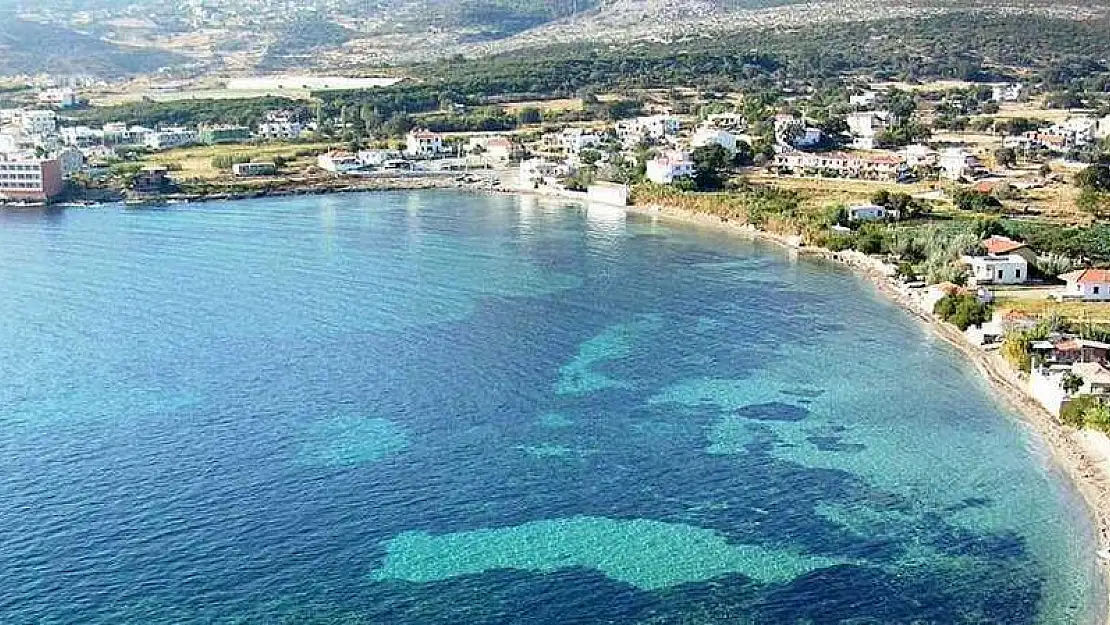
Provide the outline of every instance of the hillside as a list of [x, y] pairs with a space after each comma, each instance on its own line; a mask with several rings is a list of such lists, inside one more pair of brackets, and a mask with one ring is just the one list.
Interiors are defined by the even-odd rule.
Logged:
[[188, 61], [183, 57], [162, 51], [126, 47], [114, 44], [58, 26], [36, 23], [0, 13], [0, 75], [47, 73], [88, 75], [110, 77], [153, 72], [161, 68], [179, 65]]
[[[919, 21], [938, 16], [1003, 17], [1034, 15], [1081, 23], [1097, 23], [1106, 17], [1110, 0], [1092, 2], [1033, 0], [822, 0], [810, 2], [795, 0], [326, 0], [292, 9], [280, 0], [257, 0], [248, 12], [229, 0], [207, 0], [202, 11], [185, 5], [166, 5], [154, 0], [46, 0], [22, 5], [23, 22], [0, 24], [0, 50], [8, 54], [0, 62], [0, 72], [50, 70], [66, 72], [93, 62], [90, 73], [113, 75], [148, 72], [163, 65], [180, 63], [185, 56], [204, 70], [235, 73], [318, 70], [355, 73], [386, 64], [423, 62], [459, 56], [479, 58], [561, 46], [598, 46], [599, 51], [619, 53], [634, 44], [704, 47], [705, 42], [729, 41], [730, 45], [745, 45], [736, 36], [757, 40], [765, 34], [787, 34], [804, 47], [807, 30], [831, 25], [898, 20]], [[867, 32], [867, 40], [885, 37], [888, 33]], [[173, 56], [160, 56], [147, 50], [160, 50]], [[952, 54], [967, 53], [957, 45]], [[28, 20], [40, 22], [23, 29]]]

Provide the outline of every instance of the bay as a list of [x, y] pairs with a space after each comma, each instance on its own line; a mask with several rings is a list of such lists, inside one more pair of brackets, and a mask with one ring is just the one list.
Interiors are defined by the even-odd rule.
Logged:
[[0, 601], [0, 623], [29, 623], [946, 623], [1050, 624], [1095, 622], [1103, 591], [1095, 566], [1093, 529], [1075, 492], [1054, 468], [1042, 443], [1002, 406], [958, 354], [841, 267], [798, 259], [768, 245], [609, 209], [518, 197], [423, 191], [223, 202], [176, 208], [0, 212]]

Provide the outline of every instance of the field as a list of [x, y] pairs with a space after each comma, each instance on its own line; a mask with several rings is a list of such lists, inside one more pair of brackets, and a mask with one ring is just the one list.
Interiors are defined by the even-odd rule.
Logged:
[[1039, 291], [1032, 297], [1015, 297], [1007, 295], [998, 296], [995, 301], [998, 309], [1018, 311], [1040, 316], [1057, 315], [1064, 318], [1075, 321], [1098, 323], [1110, 323], [1110, 303], [1086, 302], [1059, 302], [1049, 299], [1044, 291]]
[[536, 108], [543, 112], [554, 111], [582, 110], [583, 106], [583, 101], [579, 98], [565, 98], [563, 99], [537, 100], [501, 104], [500, 106], [503, 110], [514, 113], [522, 109], [529, 108]]
[[402, 79], [381, 77], [363, 78], [332, 76], [307, 76], [287, 75], [243, 78], [211, 79], [189, 84], [166, 86], [136, 83], [122, 90], [89, 94], [90, 103], [96, 106], [108, 106], [145, 100], [164, 102], [190, 100], [255, 98], [273, 96], [305, 100], [310, 99], [313, 92], [347, 89], [366, 89], [394, 84]]
[[296, 157], [296, 152], [321, 151], [334, 147], [326, 143], [311, 143], [309, 144], [268, 144], [256, 146], [244, 145], [199, 146], [166, 151], [149, 155], [142, 160], [142, 165], [168, 165], [173, 167], [172, 177], [184, 179], [213, 180], [230, 177], [230, 172], [212, 167], [212, 159], [217, 156], [248, 156], [260, 160], [272, 159], [276, 156], [281, 156], [291, 159], [290, 168], [303, 168], [315, 162], [312, 156]]

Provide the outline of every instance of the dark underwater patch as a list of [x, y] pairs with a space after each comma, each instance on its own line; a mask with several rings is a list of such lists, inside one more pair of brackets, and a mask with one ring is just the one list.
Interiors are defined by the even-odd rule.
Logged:
[[738, 409], [735, 414], [741, 417], [754, 420], [794, 422], [801, 421], [808, 417], [811, 412], [807, 409], [796, 405], [779, 402], [769, 402], [745, 406]]
[[847, 443], [843, 442], [841, 437], [837, 436], [808, 436], [806, 440], [812, 444], [820, 451], [851, 453], [860, 453], [866, 449], [865, 445], [857, 443]]

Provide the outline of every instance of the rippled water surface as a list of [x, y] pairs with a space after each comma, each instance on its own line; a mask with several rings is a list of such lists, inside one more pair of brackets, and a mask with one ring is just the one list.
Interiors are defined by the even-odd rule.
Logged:
[[604, 209], [439, 191], [218, 203], [175, 209], [0, 213], [0, 623], [27, 623], [456, 623], [1045, 624], [1089, 622], [1099, 596], [1091, 530], [1077, 498], [1048, 464], [1042, 446], [990, 398], [982, 382], [954, 352], [841, 268], [788, 258], [782, 250]]

